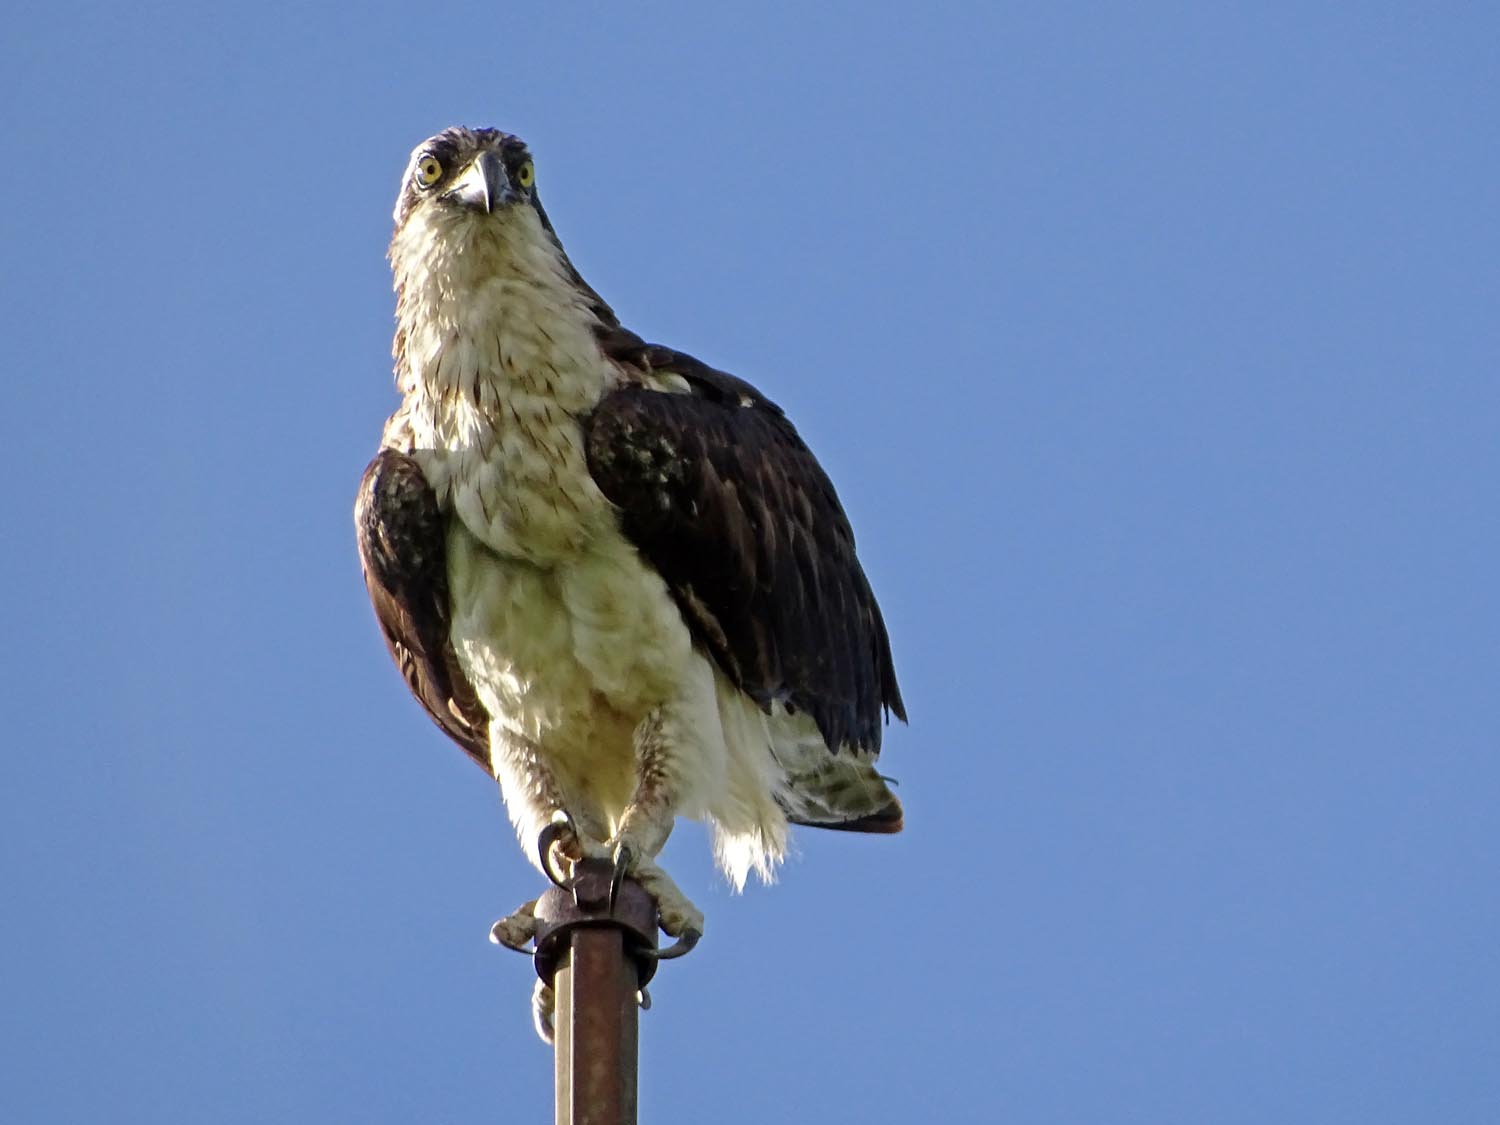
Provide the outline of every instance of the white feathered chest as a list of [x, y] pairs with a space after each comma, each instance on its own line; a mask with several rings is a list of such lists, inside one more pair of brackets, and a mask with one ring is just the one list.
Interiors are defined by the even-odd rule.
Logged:
[[[404, 335], [403, 407], [390, 424], [404, 432], [394, 436], [416, 457], [441, 499], [480, 541], [499, 554], [545, 565], [580, 552], [590, 539], [612, 524], [608, 505], [590, 478], [583, 450], [580, 420], [620, 378], [595, 341], [591, 313], [554, 258], [523, 230], [489, 229], [470, 240], [433, 239], [424, 222], [412, 221], [402, 235], [417, 248], [396, 256], [413, 275], [403, 279], [398, 315]], [[456, 247], [440, 257], [432, 246]]]
[[[581, 421], [622, 377], [597, 346], [591, 312], [554, 258], [536, 249], [536, 242], [503, 229], [468, 241], [433, 238], [413, 221], [400, 237], [412, 243], [393, 256], [408, 267], [397, 309], [403, 335], [402, 407], [388, 424], [386, 443], [411, 454], [453, 518], [447, 546], [455, 651], [500, 731], [535, 743], [569, 791], [585, 791], [610, 812], [624, 807], [633, 788], [630, 732], [648, 710], [673, 693], [694, 657], [689, 633], [664, 583], [620, 533], [613, 510], [588, 473]], [[446, 259], [432, 260], [434, 242], [462, 247]]]

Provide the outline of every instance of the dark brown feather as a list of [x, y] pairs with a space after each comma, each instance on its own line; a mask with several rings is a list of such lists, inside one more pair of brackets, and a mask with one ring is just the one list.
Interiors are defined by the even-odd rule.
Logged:
[[809, 827], [870, 834], [898, 834], [904, 830], [904, 812], [899, 802], [893, 799], [890, 804], [875, 814], [844, 821], [802, 819], [793, 815], [788, 815], [788, 822]]
[[585, 423], [590, 470], [602, 491], [619, 508], [623, 531], [666, 581], [697, 639], [735, 684], [766, 709], [775, 701], [811, 716], [830, 749], [876, 753], [881, 742], [882, 711], [905, 719], [885, 627], [876, 601], [857, 559], [853, 534], [830, 481], [782, 411], [747, 383], [680, 353], [644, 342], [624, 329], [610, 328], [600, 334], [605, 353], [627, 370], [681, 375], [692, 393], [663, 393], [632, 383], [609, 394]]
[[389, 449], [383, 450], [367, 465], [354, 507], [358, 547], [367, 589], [390, 653], [412, 691], [436, 723], [487, 772], [491, 771], [487, 714], [458, 663], [450, 638], [450, 609], [444, 518], [434, 493], [414, 459]]

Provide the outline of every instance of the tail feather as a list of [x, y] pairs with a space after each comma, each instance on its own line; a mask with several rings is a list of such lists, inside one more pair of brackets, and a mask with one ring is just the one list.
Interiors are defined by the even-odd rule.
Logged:
[[898, 800], [893, 799], [891, 804], [874, 814], [847, 821], [816, 820], [802, 819], [790, 811], [786, 814], [790, 823], [802, 826], [854, 832], [877, 834], [895, 834], [901, 832], [904, 826], [903, 810]]
[[816, 753], [803, 753], [799, 759], [786, 764], [786, 785], [777, 797], [789, 821], [795, 824], [855, 832], [891, 834], [901, 831], [903, 826], [903, 808], [871, 759], [847, 753], [832, 754], [820, 746]]

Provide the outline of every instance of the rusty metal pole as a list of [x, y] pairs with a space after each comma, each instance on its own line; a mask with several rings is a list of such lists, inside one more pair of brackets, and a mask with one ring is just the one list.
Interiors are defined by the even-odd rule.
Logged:
[[556, 999], [554, 1063], [557, 1125], [635, 1125], [637, 1118], [638, 1031], [639, 994], [655, 971], [657, 918], [654, 900], [633, 880], [612, 885], [613, 865], [604, 859], [580, 862], [569, 888], [552, 887], [536, 903], [535, 966], [540, 977], [554, 987]]
[[554, 981], [557, 999], [555, 1062], [556, 1123], [563, 1125], [635, 1125], [637, 1117], [637, 1080], [638, 1058], [637, 971], [623, 951], [620, 931], [607, 928], [579, 930], [572, 935], [570, 950], [559, 965]]

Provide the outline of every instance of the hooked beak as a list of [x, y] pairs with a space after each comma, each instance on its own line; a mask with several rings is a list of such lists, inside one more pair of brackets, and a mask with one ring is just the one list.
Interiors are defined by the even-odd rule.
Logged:
[[478, 156], [443, 195], [444, 199], [469, 208], [490, 213], [516, 197], [503, 163], [498, 153], [487, 151]]

